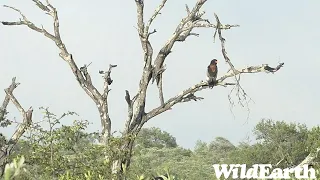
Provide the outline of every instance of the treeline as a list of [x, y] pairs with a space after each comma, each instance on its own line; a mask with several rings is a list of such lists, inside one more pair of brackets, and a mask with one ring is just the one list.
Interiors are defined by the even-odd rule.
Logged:
[[[175, 138], [167, 132], [163, 131], [158, 128], [148, 128], [142, 129], [135, 142], [134, 147], [134, 152], [130, 168], [125, 173], [129, 180], [144, 179], [149, 179], [157, 175], [168, 173], [176, 179], [199, 180], [208, 180], [215, 179], [215, 175], [212, 167], [213, 164], [233, 164], [237, 163], [250, 165], [255, 164], [270, 164], [282, 168], [296, 166], [318, 147], [320, 147], [320, 126], [309, 129], [304, 124], [288, 123], [282, 121], [262, 120], [254, 127], [255, 143], [242, 142], [237, 145], [233, 144], [225, 138], [221, 137], [217, 137], [211, 142], [206, 142], [198, 141], [193, 150], [186, 149], [178, 145]], [[27, 180], [38, 179], [110, 179], [111, 172], [106, 167], [110, 161], [109, 159], [120, 155], [116, 148], [100, 146], [97, 142], [98, 137], [97, 133], [89, 133], [85, 131], [88, 124], [86, 121], [74, 121], [73, 126], [60, 126], [60, 121], [57, 119], [50, 121], [50, 129], [44, 129], [39, 126], [35, 126], [26, 133], [24, 138], [16, 145], [11, 156], [11, 160], [22, 155], [25, 159], [25, 171], [21, 171], [15, 179]], [[116, 147], [120, 140], [115, 137], [109, 145]], [[318, 158], [313, 161], [313, 166], [317, 167]], [[1, 137], [1, 143], [5, 142], [4, 137]]]

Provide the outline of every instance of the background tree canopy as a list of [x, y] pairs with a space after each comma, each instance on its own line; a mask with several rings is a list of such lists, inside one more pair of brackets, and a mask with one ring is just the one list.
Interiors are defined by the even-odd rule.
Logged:
[[[186, 179], [190, 180], [205, 179], [215, 179], [215, 175], [212, 167], [213, 164], [228, 163], [237, 163], [250, 165], [260, 163], [271, 164], [278, 167], [284, 168], [298, 165], [304, 159], [313, 151], [319, 146], [320, 140], [319, 126], [309, 129], [303, 124], [287, 123], [283, 121], [275, 121], [268, 119], [262, 119], [255, 127], [253, 131], [255, 135], [255, 143], [242, 142], [237, 145], [235, 145], [223, 137], [217, 137], [210, 142], [206, 142], [198, 141], [193, 150], [185, 149], [178, 145], [174, 137], [167, 132], [155, 127], [142, 129], [135, 142], [131, 168], [126, 174], [129, 179], [136, 179], [142, 175], [147, 179], [157, 175], [165, 174], [168, 169], [170, 175], [174, 176], [178, 179]], [[50, 130], [38, 129], [34, 126], [34, 130], [30, 131], [29, 135], [20, 140], [11, 155], [11, 159], [18, 156], [25, 156], [26, 172], [21, 173], [16, 179], [50, 179], [54, 177], [61, 179], [85, 179], [90, 176], [93, 179], [108, 179], [112, 173], [106, 171], [103, 167], [108, 162], [104, 160], [105, 152], [104, 147], [99, 145], [96, 141], [98, 137], [95, 133], [85, 133], [87, 122], [83, 121], [74, 121], [73, 126], [60, 126], [57, 120]], [[317, 167], [318, 157], [313, 162], [314, 167]]]

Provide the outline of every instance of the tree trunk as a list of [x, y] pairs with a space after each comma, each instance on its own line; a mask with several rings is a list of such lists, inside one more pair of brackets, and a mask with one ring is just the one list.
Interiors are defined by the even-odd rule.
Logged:
[[[120, 152], [118, 157], [114, 157], [114, 159], [112, 162], [111, 170], [112, 174], [112, 180], [126, 180], [126, 173], [128, 172], [131, 162], [132, 155], [134, 142], [136, 138], [135, 137], [135, 136], [129, 138], [128, 139], [126, 135], [123, 136], [124, 141], [119, 147]], [[134, 133], [137, 134], [138, 132]]]

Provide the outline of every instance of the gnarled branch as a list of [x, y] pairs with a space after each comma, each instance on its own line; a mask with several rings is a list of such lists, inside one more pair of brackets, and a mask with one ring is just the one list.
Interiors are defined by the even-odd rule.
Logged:
[[113, 81], [111, 77], [111, 72], [113, 68], [117, 67], [117, 65], [114, 65], [110, 64], [109, 67], [108, 71], [105, 72], [105, 71], [100, 70], [99, 73], [102, 74], [103, 74], [104, 82], [103, 95], [101, 95], [105, 98], [107, 98], [108, 94], [111, 89], [109, 89], [109, 85], [111, 85]]
[[128, 118], [125, 124], [126, 132], [127, 133], [129, 133], [130, 129], [131, 121], [132, 123], [133, 111], [133, 106], [136, 99], [138, 95], [138, 94], [131, 99], [130, 95], [128, 90], [125, 90], [126, 96], [125, 94], [125, 99], [127, 103], [128, 107]]
[[172, 36], [167, 42], [161, 49], [158, 54], [154, 62], [154, 68], [152, 80], [152, 84], [156, 80], [158, 88], [159, 93], [159, 97], [161, 105], [164, 105], [164, 100], [162, 86], [162, 74], [165, 70], [164, 65], [165, 60], [167, 56], [171, 53], [173, 47], [176, 42], [182, 42], [186, 40], [190, 36], [199, 36], [199, 34], [191, 32], [195, 28], [216, 28], [220, 30], [223, 29], [229, 29], [233, 27], [237, 27], [240, 25], [220, 25], [222, 24], [215, 25], [210, 23], [208, 19], [203, 19], [202, 17], [206, 12], [200, 12], [201, 7], [204, 5], [207, 0], [198, 0], [194, 8], [190, 11], [189, 7], [186, 5], [187, 16], [181, 20], [180, 24], [177, 26], [175, 31]]
[[18, 125], [18, 127], [13, 134], [9, 141], [3, 145], [2, 145], [0, 153], [0, 177], [2, 176], [4, 169], [5, 166], [7, 162], [7, 157], [11, 154], [11, 150], [13, 149], [15, 145], [31, 124], [32, 122], [32, 114], [33, 110], [31, 106], [26, 112], [24, 109], [20, 104], [19, 102], [13, 94], [14, 89], [20, 84], [15, 82], [16, 78], [14, 77], [10, 86], [6, 89], [5, 90], [6, 96], [1, 107], [1, 119], [4, 116], [2, 112], [6, 112], [7, 107], [9, 103], [10, 100], [20, 112], [23, 118], [23, 122], [22, 123]]
[[[149, 29], [154, 19], [159, 15], [161, 10], [162, 10], [165, 5], [167, 1], [168, 0], [162, 0], [162, 1], [161, 3], [155, 11], [151, 18], [149, 20], [146, 26], [145, 25], [145, 30], [143, 31], [148, 32], [149, 32]], [[156, 32], [156, 30], [152, 31], [155, 32]]]
[[[226, 62], [230, 67], [232, 72], [233, 72], [236, 83], [236, 85], [235, 87], [237, 91], [237, 93], [239, 100], [239, 101], [242, 106], [242, 101], [241, 103], [242, 98], [240, 96], [240, 91], [245, 100], [246, 98], [246, 93], [242, 87], [240, 83], [240, 75], [238, 78], [237, 74], [238, 75], [236, 71], [237, 71], [231, 61], [227, 55], [227, 53], [225, 47], [225, 38], [222, 37], [221, 29], [218, 28], [217, 27], [214, 35], [214, 39], [216, 34], [218, 31], [219, 38], [221, 42], [221, 45], [222, 53]], [[216, 18], [217, 26], [218, 27], [222, 25], [217, 15], [218, 14], [214, 14], [215, 18]], [[230, 95], [229, 96], [229, 100], [231, 100]]]
[[[148, 112], [144, 121], [147, 121], [152, 118], [170, 109], [176, 104], [178, 103], [190, 101], [190, 95], [194, 100], [195, 96], [194, 93], [198, 92], [209, 87], [207, 81], [201, 81], [200, 83], [196, 84], [189, 88], [183, 91], [174, 97], [171, 98], [164, 103], [164, 106], [160, 106]], [[237, 75], [248, 73], [258, 73], [263, 72], [267, 73], [271, 72], [265, 67], [270, 67], [266, 64], [262, 64], [264, 65], [256, 66], [252, 66], [233, 71], [229, 72], [218, 79], [217, 82], [216, 86], [223, 86], [225, 87], [231, 85], [231, 86], [236, 85], [238, 84], [236, 83], [223, 82], [227, 79], [233, 77]]]
[[135, 106], [132, 116], [128, 130], [129, 131], [133, 131], [131, 130], [136, 129], [138, 124], [140, 124], [140, 123], [142, 119], [145, 114], [145, 107], [146, 93], [148, 86], [150, 80], [152, 75], [152, 61], [153, 49], [151, 44], [149, 40], [149, 27], [156, 16], [156, 14], [158, 14], [162, 7], [158, 8], [160, 9], [155, 12], [156, 13], [153, 17], [153, 19], [151, 18], [148, 23], [146, 27], [145, 25], [144, 18], [143, 19], [144, 13], [144, 0], [135, 0], [137, 8], [137, 15], [138, 23], [137, 21], [138, 28], [138, 32], [143, 51], [144, 51], [144, 66], [142, 75], [140, 80], [139, 87], [136, 99], [133, 105], [131, 106]]
[[88, 66], [85, 65], [79, 69], [72, 55], [68, 51], [60, 36], [59, 21], [58, 14], [56, 8], [51, 5], [48, 0], [46, 0], [46, 6], [41, 1], [37, 0], [33, 0], [40, 9], [53, 18], [54, 24], [54, 32], [50, 33], [42, 27], [40, 28], [30, 21], [27, 18], [21, 11], [13, 7], [8, 6], [4, 6], [20, 13], [23, 18], [18, 21], [14, 22], [2, 21], [1, 24], [11, 26], [21, 25], [25, 25], [31, 29], [42, 34], [53, 41], [60, 50], [59, 56], [65, 61], [67, 62], [77, 80], [79, 84], [86, 93], [95, 103], [99, 111], [100, 115], [101, 122], [102, 128], [102, 137], [101, 141], [107, 144], [107, 140], [110, 135], [111, 131], [111, 122], [108, 110], [107, 96], [109, 91], [108, 88], [112, 81], [110, 77], [111, 69], [111, 65], [105, 76], [105, 84], [104, 89], [102, 93], [99, 92], [92, 82], [91, 77], [87, 69]]

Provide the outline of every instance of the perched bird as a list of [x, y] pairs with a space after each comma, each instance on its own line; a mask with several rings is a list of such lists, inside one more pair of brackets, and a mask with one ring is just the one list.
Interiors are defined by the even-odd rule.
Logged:
[[212, 59], [208, 67], [207, 68], [207, 80], [210, 88], [213, 88], [214, 84], [215, 85], [218, 72], [218, 69], [217, 64], [218, 60], [217, 59], [213, 59], [213, 61]]

